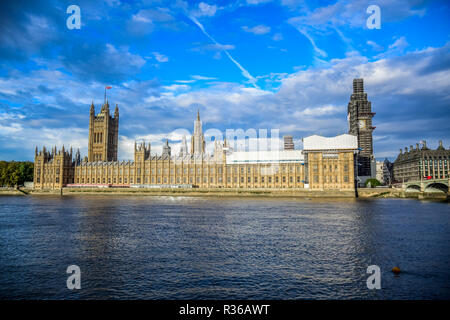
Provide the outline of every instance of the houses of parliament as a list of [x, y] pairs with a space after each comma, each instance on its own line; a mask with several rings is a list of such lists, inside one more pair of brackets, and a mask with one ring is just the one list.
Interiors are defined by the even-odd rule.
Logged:
[[[119, 188], [135, 187], [146, 188], [251, 188], [274, 189], [291, 188], [317, 190], [354, 190], [357, 168], [359, 143], [372, 144], [371, 133], [371, 112], [367, 97], [363, 92], [362, 79], [354, 79], [354, 90], [348, 107], [350, 132], [334, 137], [324, 137], [316, 135], [303, 138], [303, 150], [295, 149], [292, 136], [284, 136], [284, 147], [279, 150], [247, 151], [233, 151], [226, 141], [214, 141], [214, 151], [210, 154], [205, 152], [205, 141], [199, 112], [197, 112], [189, 147], [185, 136], [178, 154], [172, 154], [170, 145], [167, 140], [160, 155], [152, 153], [151, 144], [143, 142], [135, 143], [133, 160], [118, 162], [119, 108], [116, 104], [113, 117], [107, 99], [97, 114], [94, 104], [90, 105], [89, 123], [88, 155], [82, 159], [79, 149], [75, 154], [72, 148], [68, 150], [63, 147], [59, 150], [55, 147], [49, 150], [44, 147], [40, 151], [36, 146], [34, 166], [34, 185], [35, 189], [92, 188], [98, 187]], [[364, 123], [362, 138], [358, 136], [359, 132], [353, 125]], [[364, 156], [364, 168], [366, 167], [369, 154]], [[358, 108], [358, 104], [364, 107], [363, 114]]]

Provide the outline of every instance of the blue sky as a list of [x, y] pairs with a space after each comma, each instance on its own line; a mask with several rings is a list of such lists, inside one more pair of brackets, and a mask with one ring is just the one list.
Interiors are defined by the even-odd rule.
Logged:
[[[1, 1], [0, 23], [0, 160], [33, 160], [35, 146], [72, 146], [80, 149], [84, 156], [87, 151], [89, 105], [93, 100], [98, 110], [103, 100], [104, 86], [113, 86], [108, 92], [109, 103], [120, 107], [119, 159], [132, 159], [134, 140], [151, 140], [152, 152], [159, 153], [162, 144], [167, 137], [176, 150], [181, 139], [180, 128], [192, 132], [196, 112], [199, 108], [205, 130], [214, 128], [223, 132], [227, 129], [279, 129], [281, 134], [293, 134], [297, 149], [301, 147], [301, 138], [313, 134], [331, 136], [347, 132], [347, 105], [352, 89], [352, 79], [362, 77], [374, 112], [374, 148], [376, 159], [395, 158], [400, 149], [425, 139], [433, 149], [442, 139], [446, 148], [450, 147], [450, 82], [449, 3], [445, 1], [302, 1], [292, 0], [174, 1]], [[81, 10], [81, 30], [66, 28], [67, 6], [77, 4]], [[368, 29], [366, 8], [373, 4], [379, 5], [381, 12], [381, 29]]]

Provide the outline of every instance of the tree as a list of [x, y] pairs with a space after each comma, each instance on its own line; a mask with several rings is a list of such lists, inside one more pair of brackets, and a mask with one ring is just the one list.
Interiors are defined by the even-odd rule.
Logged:
[[0, 186], [9, 186], [22, 185], [26, 181], [33, 181], [34, 164], [32, 162], [0, 161]]
[[382, 185], [381, 184], [379, 180], [371, 178], [373, 179], [367, 179], [365, 183], [365, 186], [368, 187], [374, 188], [374, 187]]

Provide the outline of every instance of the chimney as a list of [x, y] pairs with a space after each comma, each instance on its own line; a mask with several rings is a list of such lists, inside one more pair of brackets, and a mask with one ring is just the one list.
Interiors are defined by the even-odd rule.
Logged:
[[416, 143], [416, 150], [419, 150], [419, 143]]
[[400, 154], [402, 154], [402, 149], [400, 147]]
[[405, 147], [405, 153], [409, 152], [408, 151], [407, 147]]
[[410, 145], [410, 151], [413, 151], [413, 147], [414, 146]]

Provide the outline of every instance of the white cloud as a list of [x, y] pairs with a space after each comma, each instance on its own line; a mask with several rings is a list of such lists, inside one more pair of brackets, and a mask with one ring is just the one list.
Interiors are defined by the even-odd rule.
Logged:
[[202, 2], [200, 2], [198, 6], [198, 10], [194, 12], [194, 15], [197, 17], [206, 16], [211, 17], [215, 15], [217, 10], [218, 9], [216, 5], [210, 5], [206, 3]]
[[247, 32], [252, 33], [256, 35], [262, 35], [270, 32], [271, 28], [268, 26], [262, 25], [258, 25], [251, 28], [247, 26], [243, 26], [242, 29]]
[[20, 124], [16, 123], [12, 123], [8, 125], [1, 125], [0, 123], [0, 135], [5, 136], [10, 136], [11, 134], [15, 134], [23, 130], [23, 128]]
[[388, 50], [379, 54], [375, 56], [376, 59], [380, 59], [392, 56], [404, 54], [405, 50], [409, 45], [404, 36], [402, 36], [394, 41], [393, 43], [388, 46]]
[[276, 41], [280, 41], [283, 40], [283, 35], [280, 33], [275, 33], [272, 38], [272, 40]]
[[397, 50], [402, 51], [409, 45], [404, 36], [398, 38], [393, 44], [389, 45], [389, 49], [393, 49]]
[[22, 114], [17, 113], [3, 112], [5, 113], [0, 113], [0, 121], [8, 120], [12, 120], [23, 119], [26, 117]]
[[247, 4], [252, 5], [256, 5], [270, 2], [273, 0], [246, 0]]
[[336, 112], [345, 109], [342, 107], [338, 107], [331, 105], [326, 105], [328, 106], [324, 106], [313, 108], [307, 108], [301, 111], [295, 113], [296, 116], [313, 116], [330, 115]]
[[151, 23], [152, 23], [152, 20], [144, 14], [143, 15], [143, 11], [141, 10], [136, 14], [132, 16], [132, 21], [136, 22]]
[[190, 86], [183, 84], [174, 84], [167, 86], [163, 86], [162, 88], [169, 91], [185, 91], [190, 89]]
[[193, 79], [191, 80], [177, 80], [174, 82], [185, 84], [197, 82], [195, 81], [197, 80]]
[[157, 52], [154, 52], [152, 53], [157, 61], [161, 63], [168, 62], [169, 60], [170, 59], [166, 56], [162, 54]]
[[198, 80], [215, 80], [218, 78], [214, 77], [209, 77], [198, 75], [191, 75], [191, 78]]
[[384, 48], [376, 43], [376, 42], [369, 40], [365, 43], [370, 46], [371, 46], [373, 50], [378, 51], [384, 50], [382, 49]]
[[[331, 32], [335, 32], [347, 46], [349, 51], [354, 51], [351, 38], [346, 37], [341, 29], [346, 31], [357, 28], [366, 28], [366, 10], [369, 4], [366, 0], [356, 0], [354, 1], [340, 0], [332, 4], [310, 10], [303, 4], [299, 15], [288, 19], [288, 22], [293, 26], [309, 40], [313, 46], [316, 57], [325, 57], [324, 51], [317, 47], [315, 39]], [[401, 20], [411, 16], [423, 16], [426, 10], [422, 8], [426, 2], [421, 0], [415, 1], [406, 0], [394, 1], [387, 0], [379, 3], [381, 8], [382, 20], [382, 24], [389, 23]], [[294, 0], [283, 0], [282, 3], [288, 6], [293, 6], [300, 1]]]

